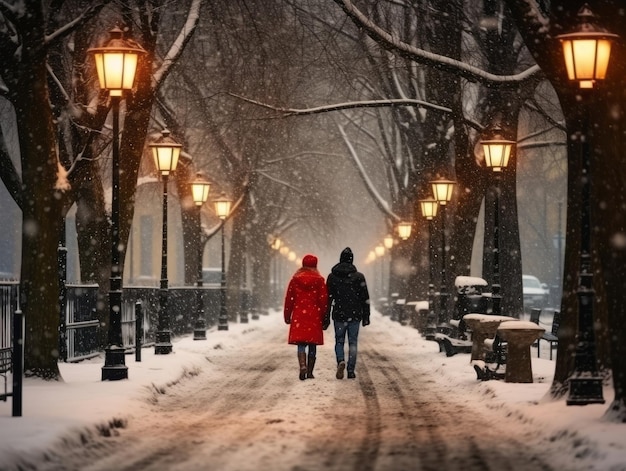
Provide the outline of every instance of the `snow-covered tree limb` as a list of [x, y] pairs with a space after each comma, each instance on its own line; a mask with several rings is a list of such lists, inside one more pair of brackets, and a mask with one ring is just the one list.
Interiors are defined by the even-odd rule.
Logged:
[[281, 113], [284, 117], [300, 115], [309, 115], [341, 110], [374, 107], [403, 106], [423, 107], [437, 110], [449, 113], [453, 111], [449, 108], [419, 100], [409, 99], [394, 99], [372, 100], [355, 101], [302, 109], [278, 107], [271, 105], [235, 94], [229, 92], [229, 95], [255, 105], [269, 109]]
[[[450, 108], [430, 103], [426, 101], [406, 98], [401, 99], [366, 100], [326, 105], [303, 109], [279, 107], [231, 93], [229, 95], [255, 105], [280, 113], [282, 117], [301, 116], [352, 109], [365, 108], [397, 106], [407, 106], [430, 109], [440, 111], [446, 113], [453, 113]], [[470, 119], [465, 119], [465, 123], [471, 127], [479, 131], [483, 129], [482, 125]]]
[[88, 9], [86, 10], [73, 20], [53, 32], [45, 37], [44, 45], [48, 45], [52, 42], [73, 32], [78, 27], [87, 21], [99, 14], [103, 7], [112, 0], [103, 0], [103, 1], [90, 5]]
[[359, 172], [367, 190], [377, 207], [387, 216], [396, 221], [401, 221], [400, 217], [392, 212], [389, 204], [376, 189], [375, 186], [369, 177], [355, 149], [347, 135], [342, 125], [337, 124], [338, 128], [342, 137]]
[[402, 41], [380, 27], [366, 16], [348, 0], [334, 0], [353, 21], [356, 25], [360, 27], [375, 41], [386, 49], [394, 51], [404, 57], [419, 63], [458, 75], [472, 82], [476, 82], [488, 87], [517, 86], [521, 83], [530, 80], [536, 80], [538, 75], [542, 73], [540, 67], [535, 65], [517, 74], [511, 75], [499, 75], [493, 74], [471, 65], [454, 59], [429, 52], [415, 47]]
[[201, 9], [205, 0], [193, 0], [189, 8], [186, 21], [179, 34], [171, 46], [158, 70], [153, 74], [153, 88], [157, 89], [170, 72], [172, 67], [177, 61], [184, 51], [186, 45], [191, 39], [199, 21]]

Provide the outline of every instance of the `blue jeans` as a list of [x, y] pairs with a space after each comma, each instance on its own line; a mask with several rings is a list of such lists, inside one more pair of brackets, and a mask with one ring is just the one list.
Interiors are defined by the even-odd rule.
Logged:
[[335, 321], [334, 323], [335, 335], [335, 350], [337, 362], [344, 361], [345, 357], [344, 347], [346, 334], [348, 338], [348, 353], [347, 372], [354, 372], [357, 358], [357, 345], [360, 321], [339, 322]]
[[300, 353], [304, 353], [306, 352], [306, 348], [308, 345], [308, 355], [315, 357], [316, 355], [316, 344], [312, 344], [300, 343], [301, 344], [297, 344], [297, 352]]

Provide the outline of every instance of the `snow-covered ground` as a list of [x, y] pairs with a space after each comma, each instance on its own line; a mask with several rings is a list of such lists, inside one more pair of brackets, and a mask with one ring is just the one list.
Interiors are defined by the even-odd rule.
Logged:
[[[109, 430], [111, 421], [137, 416], [145, 412], [146, 398], [161, 393], [183, 378], [217, 366], [207, 358], [218, 356], [236, 356], [241, 345], [276, 337], [276, 331], [287, 331], [280, 314], [275, 312], [247, 324], [231, 324], [228, 331], [209, 330], [207, 341], [194, 341], [190, 336], [174, 340], [174, 354], [156, 357], [151, 349], [144, 349], [141, 363], [136, 363], [133, 356], [127, 356], [126, 362], [129, 369], [129, 380], [113, 382], [100, 382], [102, 358], [75, 364], [60, 364], [64, 381], [52, 383], [29, 379], [25, 380], [22, 418], [11, 418], [11, 402], [0, 403], [0, 470], [13, 470], [20, 457], [45, 457], [42, 451], [56, 448], [61, 441], [80, 443], [81, 434], [93, 429]], [[554, 361], [532, 357], [534, 384], [508, 384], [502, 381], [479, 382], [469, 363], [469, 355], [461, 354], [449, 358], [439, 352], [436, 344], [423, 339], [417, 331], [409, 327], [404, 327], [374, 312], [371, 325], [386, 332], [400, 348], [415, 352], [416, 360], [436, 371], [432, 379], [444, 387], [461, 391], [464, 397], [491, 417], [506, 423], [508, 430], [534, 428], [549, 442], [551, 451], [560, 450], [559, 458], [571, 457], [571, 469], [626, 470], [626, 425], [606, 423], [602, 417], [608, 405], [593, 405], [581, 407], [566, 406], [564, 401], [550, 401], [546, 396], [553, 375]], [[298, 469], [297, 453], [277, 453], [273, 469]], [[317, 351], [332, 366], [332, 336], [330, 328], [326, 333], [326, 344]], [[294, 382], [298, 384], [294, 353], [294, 362], [284, 366], [292, 369]], [[329, 376], [333, 373], [321, 368], [316, 381], [324, 381], [323, 375]], [[605, 388], [605, 398], [608, 404], [612, 399], [612, 388]], [[246, 453], [241, 453], [242, 469], [244, 460], [249, 465], [251, 457]], [[239, 469], [237, 463], [229, 463], [229, 469]], [[283, 347], [291, 353], [294, 348], [285, 343]], [[375, 332], [368, 327], [361, 333]]]

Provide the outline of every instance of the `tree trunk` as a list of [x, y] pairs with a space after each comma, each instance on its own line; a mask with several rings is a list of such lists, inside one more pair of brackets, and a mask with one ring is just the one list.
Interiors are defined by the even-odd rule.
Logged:
[[30, 73], [14, 95], [13, 101], [15, 105], [21, 156], [23, 189], [23, 219], [20, 305], [24, 313], [26, 325], [24, 363], [26, 374], [49, 379], [58, 379], [60, 375], [57, 363], [59, 352], [58, 328], [59, 324], [59, 287], [58, 268], [56, 263], [61, 221], [62, 193], [56, 189], [58, 162], [54, 144], [56, 140], [48, 98], [45, 62], [42, 57], [29, 63]]

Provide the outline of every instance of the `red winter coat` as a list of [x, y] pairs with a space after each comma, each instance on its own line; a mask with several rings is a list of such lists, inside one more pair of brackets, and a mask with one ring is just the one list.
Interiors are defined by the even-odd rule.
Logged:
[[284, 320], [290, 324], [288, 344], [308, 343], [323, 345], [323, 332], [322, 325], [327, 307], [327, 290], [325, 280], [315, 268], [303, 267], [298, 270], [291, 279], [286, 293], [284, 305]]

